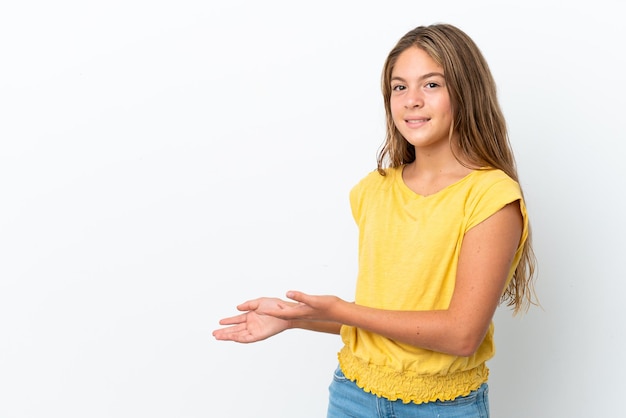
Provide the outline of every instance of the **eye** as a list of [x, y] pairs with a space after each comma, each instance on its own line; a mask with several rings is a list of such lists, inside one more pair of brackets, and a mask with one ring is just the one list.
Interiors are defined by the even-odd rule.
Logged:
[[429, 82], [427, 83], [426, 83], [425, 87], [431, 89], [431, 88], [435, 88], [440, 86], [438, 83], [434, 82]]
[[396, 86], [392, 86], [392, 91], [401, 91], [406, 89], [407, 88], [403, 85], [394, 85]]

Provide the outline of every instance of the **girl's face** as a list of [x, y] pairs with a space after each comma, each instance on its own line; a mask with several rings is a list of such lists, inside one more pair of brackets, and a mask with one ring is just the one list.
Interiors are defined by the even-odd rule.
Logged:
[[399, 55], [391, 74], [391, 87], [390, 106], [393, 120], [397, 128], [406, 140], [416, 148], [416, 152], [426, 151], [430, 153], [440, 150], [449, 151], [449, 134], [453, 119], [453, 114], [448, 91], [442, 68], [424, 51], [416, 47], [410, 47]]

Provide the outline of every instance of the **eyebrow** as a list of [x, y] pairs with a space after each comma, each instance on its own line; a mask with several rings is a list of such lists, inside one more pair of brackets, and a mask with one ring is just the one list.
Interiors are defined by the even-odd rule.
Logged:
[[[418, 82], [429, 78], [438, 76], [445, 79], [445, 78], [444, 74], [437, 72], [433, 72], [422, 75], [418, 78]], [[393, 80], [401, 81], [405, 82], [406, 80], [404, 78], [397, 76], [393, 76], [390, 81], [395, 81]]]

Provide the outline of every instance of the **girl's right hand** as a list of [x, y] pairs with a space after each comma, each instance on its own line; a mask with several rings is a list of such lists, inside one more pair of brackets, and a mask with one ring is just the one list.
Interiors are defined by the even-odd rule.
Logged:
[[215, 330], [212, 334], [218, 340], [233, 341], [241, 343], [250, 343], [260, 341], [277, 334], [289, 328], [290, 324], [288, 320], [280, 319], [264, 313], [274, 311], [283, 307], [297, 304], [276, 298], [267, 298], [263, 297], [245, 302], [237, 306], [237, 310], [246, 312], [239, 315], [221, 319], [218, 324], [228, 326]]

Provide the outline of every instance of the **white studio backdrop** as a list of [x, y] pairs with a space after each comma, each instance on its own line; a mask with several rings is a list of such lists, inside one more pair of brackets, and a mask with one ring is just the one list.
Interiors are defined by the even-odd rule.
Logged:
[[446, 21], [462, 28], [482, 47], [497, 81], [532, 219], [539, 270], [537, 288], [543, 307], [518, 318], [502, 307], [496, 315], [497, 356], [489, 363], [492, 417], [533, 418], [616, 416], [624, 390], [624, 278], [625, 151], [623, 122], [626, 66], [621, 40], [626, 36], [618, 1], [601, 0], [588, 4], [539, 0], [507, 4], [494, 1], [283, 2], [129, 1], [3, 2], [0, 13], [0, 418], [89, 417], [262, 417], [317, 418], [325, 416], [327, 390], [340, 346], [339, 337], [294, 331], [251, 346], [214, 341], [210, 334], [220, 318], [234, 314], [237, 303], [258, 296], [282, 296], [289, 288], [352, 299], [356, 269], [356, 230], [348, 205], [348, 192], [354, 183], [373, 168], [384, 130], [379, 80], [385, 55], [405, 32], [419, 25]]

